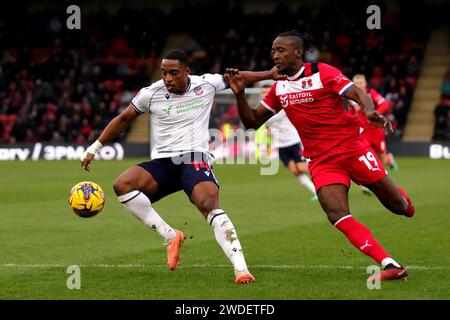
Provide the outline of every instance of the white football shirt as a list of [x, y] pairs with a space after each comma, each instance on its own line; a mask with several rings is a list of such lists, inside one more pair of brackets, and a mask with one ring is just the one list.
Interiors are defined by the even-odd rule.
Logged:
[[273, 147], [281, 148], [291, 146], [300, 143], [301, 145], [301, 140], [296, 129], [292, 124], [288, 118], [284, 110], [282, 110], [273, 116], [265, 123], [271, 131]]
[[151, 120], [151, 127], [154, 137], [154, 144], [151, 154], [152, 159], [170, 157], [189, 152], [204, 152], [209, 153], [209, 133], [208, 131], [210, 114], [214, 99], [216, 93], [227, 88], [227, 84], [222, 74], [206, 74], [201, 76], [189, 75], [189, 82], [187, 90], [181, 94], [169, 93], [164, 84], [163, 80], [159, 80], [148, 87], [142, 88], [132, 100], [132, 104], [138, 113], [150, 112]]

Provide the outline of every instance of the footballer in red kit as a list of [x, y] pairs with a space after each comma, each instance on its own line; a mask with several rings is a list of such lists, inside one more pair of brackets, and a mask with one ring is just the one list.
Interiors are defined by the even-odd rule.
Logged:
[[[343, 108], [341, 95], [352, 85], [351, 81], [335, 68], [325, 63], [304, 63], [300, 70], [295, 75], [288, 77], [286, 81], [279, 81], [273, 85], [272, 89], [262, 101], [262, 105], [274, 113], [284, 110], [290, 120], [297, 129], [304, 145], [304, 156], [309, 159], [309, 169], [313, 177], [313, 181], [317, 191], [321, 186], [333, 183], [341, 183], [349, 187], [351, 178], [359, 184], [370, 184], [384, 177], [386, 174], [381, 163], [374, 155], [374, 151], [366, 141], [359, 136], [360, 122]], [[333, 163], [340, 162], [345, 160], [348, 173], [342, 172], [342, 168], [335, 167]], [[348, 156], [356, 153], [361, 156], [349, 161]], [[365, 156], [366, 161], [358, 159]], [[330, 140], [330, 132], [334, 138]]]
[[397, 187], [387, 174], [373, 148], [359, 135], [360, 121], [345, 110], [343, 106], [343, 97], [353, 100], [360, 105], [367, 120], [378, 127], [392, 131], [392, 125], [384, 115], [375, 109], [371, 97], [358, 88], [337, 69], [325, 63], [304, 63], [302, 59], [304, 48], [303, 36], [294, 30], [278, 34], [272, 45], [272, 56], [280, 74], [286, 74], [286, 79], [277, 81], [263, 100], [254, 109], [249, 106], [245, 97], [245, 84], [237, 69], [227, 69], [225, 76], [236, 98], [240, 117], [245, 127], [256, 129], [280, 110], [284, 110], [287, 116], [297, 130], [304, 145], [304, 156], [309, 160], [308, 164], [320, 203], [330, 222], [347, 237], [356, 248], [376, 261], [384, 268], [380, 275], [381, 280], [392, 280], [404, 278], [407, 274], [406, 269], [393, 259], [375, 239], [368, 228], [354, 219], [349, 210], [348, 195], [351, 180], [368, 188], [375, 194], [385, 207], [395, 214], [412, 217], [415, 211], [414, 207], [403, 189]]

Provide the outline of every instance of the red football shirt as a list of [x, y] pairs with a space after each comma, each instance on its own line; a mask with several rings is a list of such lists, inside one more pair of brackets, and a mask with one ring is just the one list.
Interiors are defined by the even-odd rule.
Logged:
[[[355, 101], [349, 100], [351, 108], [350, 108], [349, 112], [353, 115], [357, 116], [361, 122], [361, 127], [365, 130], [378, 130], [376, 129], [383, 130], [376, 126], [369, 124], [365, 116], [360, 107]], [[366, 88], [366, 93], [369, 94], [374, 104], [377, 111], [384, 113], [388, 111], [390, 107], [388, 103], [383, 97], [383, 96], [374, 89], [373, 88], [369, 89]]]
[[347, 112], [343, 106], [342, 96], [353, 83], [337, 69], [325, 63], [304, 63], [302, 67], [297, 74], [282, 81], [277, 81], [266, 96], [261, 102], [265, 107], [275, 113], [284, 109], [289, 119], [296, 128], [304, 145], [304, 156], [313, 160], [326, 158], [336, 154], [353, 152], [361, 148], [361, 143], [366, 144], [359, 137], [359, 131], [360, 123], [358, 119]]

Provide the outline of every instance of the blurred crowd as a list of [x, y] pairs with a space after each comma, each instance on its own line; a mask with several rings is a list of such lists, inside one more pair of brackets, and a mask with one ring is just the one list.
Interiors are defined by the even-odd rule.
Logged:
[[[68, 30], [65, 25], [65, 7], [51, 11], [47, 9], [30, 13], [23, 9], [12, 15], [0, 11], [0, 108], [0, 142], [9, 143], [42, 141], [88, 143], [96, 139], [100, 130], [130, 101], [138, 89], [149, 84], [153, 72], [158, 69], [158, 61], [168, 35], [176, 33], [190, 34], [192, 40], [183, 47], [191, 57], [191, 68], [194, 74], [222, 72], [229, 66], [249, 70], [262, 70], [271, 68], [270, 50], [273, 39], [280, 32], [293, 29], [310, 32], [313, 41], [308, 41], [304, 59], [308, 61], [323, 61], [338, 67], [350, 78], [356, 73], [365, 73], [370, 86], [382, 93], [391, 106], [389, 114], [395, 125], [397, 134], [401, 135], [419, 70], [428, 29], [423, 27], [429, 18], [421, 7], [401, 0], [395, 8], [382, 7], [381, 30], [367, 30], [366, 4], [355, 4], [345, 10], [333, 2], [313, 8], [300, 7], [294, 11], [282, 4], [277, 5], [273, 13], [260, 11], [248, 12], [237, 2], [232, 5], [221, 3], [194, 6], [178, 5], [168, 13], [147, 6], [134, 9], [123, 7], [114, 14], [100, 7], [82, 14], [81, 30]], [[237, 112], [231, 112], [229, 117], [237, 117]]]
[[439, 104], [436, 106], [434, 114], [435, 114], [435, 126], [434, 131], [433, 140], [450, 140], [450, 68], [449, 68], [444, 78], [441, 88], [441, 96]]
[[[271, 44], [276, 35], [281, 32], [294, 29], [306, 32], [313, 38], [305, 43], [307, 47], [303, 56], [304, 61], [320, 61], [328, 63], [338, 68], [351, 79], [354, 74], [365, 74], [368, 80], [369, 87], [374, 88], [384, 96], [390, 105], [389, 116], [393, 123], [396, 135], [401, 137], [418, 75], [429, 28], [424, 28], [425, 23], [423, 13], [424, 8], [416, 7], [411, 3], [406, 3], [395, 9], [381, 8], [382, 14], [381, 30], [368, 30], [366, 24], [365, 3], [355, 4], [343, 11], [337, 2], [331, 2], [327, 6], [314, 9], [300, 6], [296, 12], [281, 4], [276, 7], [274, 13], [263, 14], [259, 13], [245, 14], [242, 8], [237, 7], [228, 13], [229, 20], [223, 22], [213, 14], [199, 14], [199, 19], [188, 25], [192, 34], [203, 25], [215, 24], [215, 28], [206, 30], [196, 36], [196, 44], [189, 49], [196, 52], [203, 52], [194, 60], [193, 67], [196, 72], [219, 72], [230, 66], [252, 70], [264, 70], [273, 66], [270, 56]], [[217, 117], [214, 126], [220, 127], [224, 117]], [[189, 7], [184, 7], [179, 12], [189, 13]], [[236, 122], [225, 116], [227, 122]], [[283, 17], [273, 23], [275, 17]]]
[[[61, 6], [61, 11], [46, 10], [32, 14], [18, 10], [12, 17], [1, 11], [0, 38], [1, 47], [0, 52], [0, 142], [7, 143], [46, 141], [57, 143], [61, 142], [86, 143], [94, 141], [108, 122], [122, 110], [141, 87], [148, 85], [151, 74], [154, 70], [167, 34], [163, 29], [163, 16], [159, 12], [148, 9], [137, 10], [122, 8], [114, 15], [105, 10], [82, 14], [81, 30], [67, 30], [65, 7]], [[17, 21], [27, 21], [27, 23], [17, 23]], [[117, 138], [122, 139], [124, 134]]]

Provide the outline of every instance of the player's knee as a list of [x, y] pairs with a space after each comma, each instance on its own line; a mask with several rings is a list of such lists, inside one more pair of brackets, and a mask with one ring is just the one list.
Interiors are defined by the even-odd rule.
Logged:
[[346, 216], [349, 215], [349, 212], [343, 209], [339, 208], [328, 208], [326, 211], [327, 216], [330, 223], [334, 225], [337, 221]]
[[113, 188], [117, 196], [130, 192], [134, 190], [137, 190], [144, 191], [145, 185], [141, 180], [134, 179], [131, 177], [127, 175], [122, 175], [118, 177], [117, 177], [113, 184]]
[[210, 193], [212, 194], [206, 194], [199, 199], [197, 200], [195, 204], [199, 211], [203, 213], [203, 214], [207, 214], [213, 210], [218, 208], [218, 197], [216, 194]]
[[125, 178], [122, 176], [120, 176], [116, 178], [113, 184], [113, 188], [117, 196], [119, 196], [131, 191], [131, 181], [125, 177]]
[[158, 187], [157, 182], [152, 178], [142, 174], [131, 171], [126, 171], [118, 177], [115, 180], [113, 184], [113, 188], [117, 196], [130, 192], [134, 190], [138, 190], [148, 195], [155, 193]]

